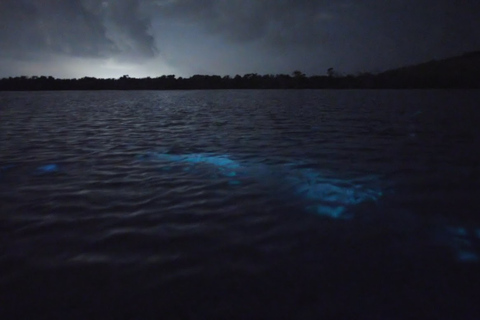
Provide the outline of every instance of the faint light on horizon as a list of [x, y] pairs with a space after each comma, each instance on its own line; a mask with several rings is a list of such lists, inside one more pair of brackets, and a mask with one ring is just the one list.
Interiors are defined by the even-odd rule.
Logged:
[[80, 59], [76, 61], [72, 61], [73, 66], [65, 68], [70, 69], [71, 74], [80, 77], [88, 76], [100, 78], [118, 78], [126, 75], [137, 78], [156, 77], [168, 74], [174, 74], [175, 70], [158, 59], [140, 64], [136, 64], [125, 62], [119, 62], [111, 58], [103, 60], [95, 59]]
[[106, 78], [118, 78], [126, 75], [137, 78], [153, 77], [158, 77], [164, 75], [175, 74], [175, 69], [169, 66], [159, 58], [150, 60], [151, 61], [136, 64], [130, 62], [118, 61], [112, 58], [103, 59], [85, 58], [79, 58], [59, 56], [43, 61], [19, 61], [15, 60], [9, 62], [10, 71], [6, 70], [5, 74], [0, 75], [0, 77], [31, 76], [52, 76], [56, 78], [81, 78], [85, 77]]

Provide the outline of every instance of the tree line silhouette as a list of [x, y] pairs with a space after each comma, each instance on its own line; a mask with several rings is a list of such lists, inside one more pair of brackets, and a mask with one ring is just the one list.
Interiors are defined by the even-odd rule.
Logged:
[[291, 74], [263, 75], [251, 73], [240, 76], [197, 75], [187, 78], [165, 75], [154, 78], [133, 78], [125, 75], [117, 79], [106, 79], [90, 77], [85, 77], [78, 79], [57, 79], [51, 76], [13, 77], [0, 79], [0, 90], [7, 91], [67, 90], [179, 90], [202, 89], [357, 89], [366, 88], [374, 89], [403, 88], [407, 89], [424, 88], [480, 88], [480, 51], [465, 54], [461, 56], [442, 60], [434, 60], [422, 64], [391, 70], [377, 74], [365, 73], [354, 75], [341, 75], [332, 68], [328, 68], [326, 76], [307, 76], [300, 71], [295, 71]]

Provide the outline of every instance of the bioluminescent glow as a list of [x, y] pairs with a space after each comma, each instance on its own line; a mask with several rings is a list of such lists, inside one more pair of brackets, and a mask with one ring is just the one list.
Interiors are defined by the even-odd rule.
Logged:
[[[293, 186], [295, 195], [304, 199], [307, 203], [306, 210], [324, 216], [337, 219], [347, 219], [353, 217], [349, 208], [362, 203], [377, 201], [383, 194], [381, 190], [365, 186], [370, 181], [366, 179], [362, 180], [349, 180], [334, 178], [329, 178], [312, 169], [296, 169], [297, 163], [292, 163], [281, 166], [268, 166], [256, 164], [242, 164], [226, 155], [205, 154], [201, 153], [187, 154], [175, 154], [151, 152], [137, 157], [141, 160], [157, 160], [187, 164], [183, 171], [189, 171], [197, 165], [206, 166], [215, 168], [217, 173], [225, 177], [231, 178], [236, 177], [241, 173], [254, 177], [269, 177], [268, 181], [273, 181], [282, 186]], [[242, 184], [238, 179], [228, 181], [230, 185], [237, 185]]]
[[480, 254], [475, 248], [472, 242], [477, 235], [478, 230], [470, 230], [466, 228], [462, 227], [450, 227], [452, 226], [446, 228], [446, 232], [445, 239], [443, 239], [449, 247], [453, 250], [456, 260], [460, 262], [480, 262]]
[[0, 175], [4, 172], [5, 172], [14, 167], [14, 165], [6, 165], [1, 167], [0, 168]]
[[365, 181], [344, 180], [336, 178], [328, 178], [313, 169], [298, 169], [286, 178], [293, 186], [296, 194], [301, 196], [314, 203], [308, 207], [308, 210], [327, 217], [345, 219], [352, 218], [351, 212], [348, 212], [347, 208], [366, 202], [375, 202], [383, 195], [382, 191], [378, 189], [365, 186]]
[[203, 153], [184, 154], [177, 154], [161, 153], [151, 152], [138, 157], [141, 160], [157, 160], [180, 163], [188, 165], [190, 167], [184, 168], [184, 171], [188, 171], [197, 165], [206, 165], [214, 168], [222, 175], [226, 177], [237, 177], [238, 171], [243, 169], [243, 166], [238, 162], [229, 158], [227, 155], [219, 155]]
[[209, 164], [217, 166], [223, 168], [236, 169], [240, 167], [239, 163], [230, 159], [226, 156], [219, 156], [204, 154], [193, 154], [184, 156], [182, 161], [190, 163], [196, 163]]
[[59, 170], [59, 166], [55, 164], [48, 164], [38, 167], [35, 171], [35, 173], [40, 174], [50, 173], [55, 172]]
[[346, 207], [341, 205], [335, 205], [320, 204], [316, 205], [313, 205], [306, 208], [308, 212], [312, 212], [319, 215], [335, 219], [349, 219], [354, 218], [352, 214], [347, 212]]

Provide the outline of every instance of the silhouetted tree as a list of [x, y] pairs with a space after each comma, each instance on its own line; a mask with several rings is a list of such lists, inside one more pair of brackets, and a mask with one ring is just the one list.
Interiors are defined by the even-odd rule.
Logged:
[[327, 69], [327, 74], [329, 77], [333, 77], [335, 76], [335, 72], [333, 68], [331, 67]]

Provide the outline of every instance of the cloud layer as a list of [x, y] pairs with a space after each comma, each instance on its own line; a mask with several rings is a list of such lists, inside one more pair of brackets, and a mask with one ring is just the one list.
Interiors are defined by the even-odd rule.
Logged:
[[77, 57], [109, 57], [113, 55], [130, 55], [147, 58], [155, 55], [156, 50], [153, 37], [149, 33], [150, 19], [143, 12], [139, 1], [104, 1], [88, 0], [78, 1], [44, 0], [40, 1], [28, 0], [1, 0], [0, 5], [0, 20], [2, 21], [0, 31], [0, 40], [3, 45], [2, 55], [19, 55], [28, 59], [34, 59], [44, 54], [62, 54]]
[[137, 66], [137, 74], [154, 76], [174, 69], [179, 74], [210, 73], [229, 74], [254, 72], [263, 73], [290, 72], [298, 68], [309, 74], [322, 73], [330, 66], [344, 72], [373, 71], [480, 49], [480, 20], [476, 16], [480, 10], [480, 3], [475, 0], [466, 0], [461, 2], [417, 0], [367, 0], [361, 1], [299, 0], [72, 0], [0, 0], [0, 76], [29, 72], [19, 66], [21, 61], [37, 72], [49, 68], [54, 61], [62, 61], [62, 65], [57, 64], [57, 74], [81, 74], [79, 58], [93, 70], [103, 70], [108, 63], [120, 74]]

